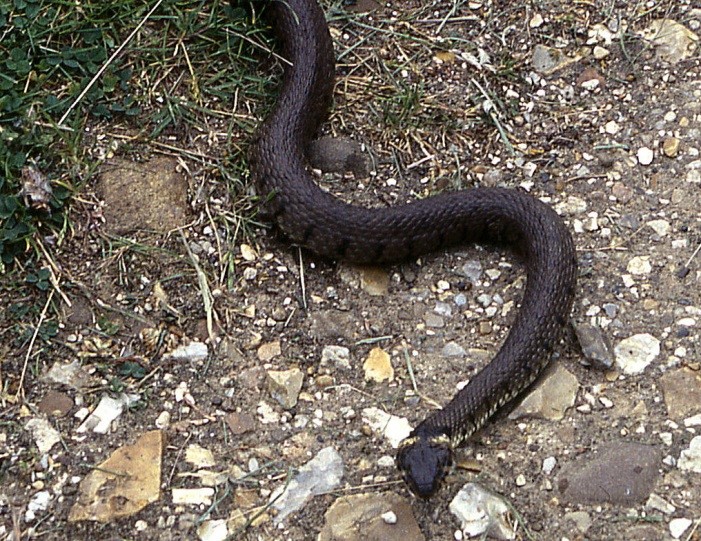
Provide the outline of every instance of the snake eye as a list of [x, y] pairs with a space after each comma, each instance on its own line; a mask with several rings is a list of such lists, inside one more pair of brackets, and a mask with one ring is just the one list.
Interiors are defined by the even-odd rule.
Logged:
[[446, 437], [431, 438], [418, 436], [400, 448], [397, 457], [397, 464], [410, 489], [419, 497], [426, 498], [434, 494], [447, 474], [452, 462], [452, 451]]

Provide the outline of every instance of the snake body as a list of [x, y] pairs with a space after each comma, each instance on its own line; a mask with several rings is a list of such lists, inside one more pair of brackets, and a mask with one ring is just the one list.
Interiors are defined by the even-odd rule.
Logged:
[[577, 266], [572, 237], [558, 214], [540, 200], [514, 189], [482, 188], [443, 194], [395, 207], [372, 209], [346, 204], [318, 187], [306, 167], [305, 148], [328, 114], [333, 89], [335, 62], [332, 42], [323, 11], [314, 0], [273, 0], [266, 2], [265, 15], [280, 43], [283, 57], [291, 63], [285, 66], [282, 86], [276, 104], [258, 130], [249, 153], [251, 175], [261, 195], [267, 196], [266, 211], [291, 241], [327, 258], [359, 263], [392, 263], [457, 244], [471, 242], [508, 244], [523, 256], [528, 278], [520, 310], [507, 337], [497, 355], [442, 409], [428, 415], [399, 446], [396, 462], [413, 493], [426, 498], [436, 491], [452, 463], [453, 450], [484, 424], [502, 406], [523, 391], [545, 367], [569, 315], [575, 291]]

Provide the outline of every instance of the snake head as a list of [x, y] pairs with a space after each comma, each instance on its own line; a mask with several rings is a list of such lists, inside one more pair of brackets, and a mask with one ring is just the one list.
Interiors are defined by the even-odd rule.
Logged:
[[406, 482], [413, 493], [422, 498], [427, 498], [434, 494], [447, 474], [452, 464], [453, 454], [449, 438], [444, 434], [433, 435], [414, 433], [400, 443], [396, 459], [397, 465], [401, 471]]

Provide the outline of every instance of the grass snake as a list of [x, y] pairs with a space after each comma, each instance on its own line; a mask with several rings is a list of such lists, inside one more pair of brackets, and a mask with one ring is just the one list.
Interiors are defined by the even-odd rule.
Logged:
[[279, 42], [282, 56], [290, 62], [285, 65], [282, 86], [274, 107], [258, 130], [249, 153], [250, 173], [261, 195], [267, 196], [266, 211], [291, 241], [327, 258], [365, 264], [398, 262], [460, 243], [507, 244], [522, 256], [527, 272], [527, 283], [519, 312], [498, 354], [442, 409], [432, 413], [399, 445], [396, 462], [413, 493], [426, 498], [436, 491], [452, 463], [454, 449], [481, 427], [496, 411], [530, 385], [547, 364], [569, 316], [575, 290], [577, 266], [572, 237], [559, 215], [540, 200], [515, 189], [479, 188], [443, 194], [388, 208], [364, 208], [343, 202], [317, 186], [307, 168], [306, 147], [328, 115], [334, 84], [334, 50], [324, 13], [315, 0], [270, 0], [263, 11]]

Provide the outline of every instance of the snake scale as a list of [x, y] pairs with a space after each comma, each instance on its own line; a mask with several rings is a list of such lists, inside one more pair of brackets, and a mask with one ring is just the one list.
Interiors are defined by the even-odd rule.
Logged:
[[266, 197], [265, 210], [291, 241], [324, 257], [358, 263], [392, 263], [463, 242], [508, 244], [523, 257], [527, 272], [527, 283], [518, 315], [498, 354], [442, 409], [432, 413], [399, 445], [396, 462], [412, 492], [425, 498], [437, 491], [452, 462], [454, 449], [481, 427], [496, 411], [530, 385], [547, 364], [569, 316], [575, 291], [577, 266], [572, 237], [558, 214], [540, 200], [514, 189], [480, 188], [442, 194], [400, 206], [370, 209], [344, 203], [317, 186], [307, 168], [306, 147], [328, 114], [334, 85], [334, 50], [324, 13], [315, 0], [270, 0], [263, 11], [290, 65], [285, 65], [282, 86], [276, 104], [257, 132], [249, 154], [250, 172], [260, 194]]

